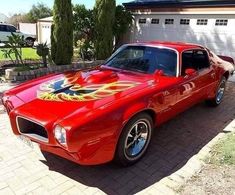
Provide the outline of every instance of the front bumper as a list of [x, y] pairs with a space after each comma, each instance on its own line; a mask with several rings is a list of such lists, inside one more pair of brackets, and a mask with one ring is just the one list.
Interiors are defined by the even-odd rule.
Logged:
[[77, 154], [78, 153], [70, 153], [64, 149], [58, 146], [51, 146], [43, 144], [39, 144], [40, 149], [43, 151], [54, 154], [55, 155], [56, 155], [69, 160], [79, 164], [82, 164], [82, 162], [80, 162], [80, 158], [79, 157]]
[[[116, 142], [115, 143], [115, 139], [110, 139], [110, 137], [101, 139], [95, 142], [91, 141], [85, 141], [79, 138], [84, 136], [79, 133], [78, 137], [74, 137], [71, 139], [76, 140], [76, 144], [75, 142], [68, 139], [67, 143], [68, 147], [65, 147], [59, 144], [54, 136], [53, 127], [54, 121], [45, 125], [45, 130], [47, 131], [48, 139], [47, 141], [40, 139], [36, 136], [22, 132], [17, 124], [17, 118], [19, 117], [19, 113], [15, 110], [10, 111], [10, 119], [12, 128], [15, 135], [21, 135], [25, 136], [35, 143], [39, 144], [41, 150], [47, 152], [52, 153], [61, 157], [82, 165], [93, 165], [102, 164], [108, 162], [112, 160], [114, 155]], [[27, 117], [23, 116], [31, 121], [37, 122], [39, 125], [39, 121], [32, 120], [32, 118]], [[40, 123], [41, 125], [44, 124], [43, 119]], [[77, 143], [80, 143], [78, 147]], [[70, 135], [67, 137], [71, 137]]]
[[111, 145], [107, 144], [103, 144], [103, 146], [102, 147], [94, 148], [84, 147], [76, 152], [70, 152], [65, 148], [62, 147], [58, 145], [50, 145], [39, 143], [39, 146], [42, 151], [48, 152], [66, 159], [74, 162], [80, 165], [94, 165], [103, 164], [112, 161], [114, 153], [114, 150], [112, 149]]

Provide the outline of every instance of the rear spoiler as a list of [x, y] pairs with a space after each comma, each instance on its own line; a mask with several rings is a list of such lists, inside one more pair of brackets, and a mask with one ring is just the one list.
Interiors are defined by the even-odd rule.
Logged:
[[219, 57], [225, 61], [232, 63], [234, 66], [235, 64], [234, 59], [231, 57], [219, 55], [217, 56]]

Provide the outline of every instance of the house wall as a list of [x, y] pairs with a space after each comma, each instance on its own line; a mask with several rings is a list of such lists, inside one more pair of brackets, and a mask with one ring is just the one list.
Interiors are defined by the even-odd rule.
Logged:
[[[209, 48], [218, 54], [231, 56], [235, 59], [235, 8], [227, 8], [223, 7], [223, 8], [169, 8], [171, 9], [163, 8], [159, 8], [145, 9], [141, 8], [132, 10], [135, 19], [132, 27], [127, 34], [123, 39], [123, 43], [133, 42], [137, 42], [155, 40], [168, 41], [172, 41], [189, 42], [203, 45]], [[216, 25], [216, 21], [220, 19], [221, 20], [228, 20], [227, 25]], [[207, 25], [198, 25], [197, 22], [200, 19], [207, 19]], [[184, 25], [180, 24], [181, 19], [189, 19], [190, 21], [189, 25]], [[165, 19], [174, 19], [174, 24], [165, 24]], [[159, 24], [152, 24], [151, 21], [153, 19], [159, 19]], [[146, 23], [140, 23], [139, 20], [142, 19], [146, 19]]]
[[22, 33], [30, 35], [35, 35], [36, 37], [37, 32], [37, 28], [36, 23], [19, 23], [19, 29]]

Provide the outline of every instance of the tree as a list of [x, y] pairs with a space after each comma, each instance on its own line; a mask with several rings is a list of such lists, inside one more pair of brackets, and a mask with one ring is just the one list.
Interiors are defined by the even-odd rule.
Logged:
[[71, 0], [55, 0], [54, 2], [53, 15], [54, 25], [52, 29], [53, 29], [51, 36], [51, 40], [52, 60], [56, 63], [54, 64], [61, 65], [70, 64], [72, 59], [73, 53], [73, 17]]
[[74, 16], [73, 14], [74, 20], [74, 32], [76, 33], [76, 37], [75, 41], [82, 38], [86, 38], [90, 40], [92, 40], [94, 36], [94, 17], [93, 10], [87, 9], [86, 8], [84, 5], [75, 5], [73, 8]]
[[16, 14], [12, 15], [9, 19], [9, 23], [17, 27], [19, 23], [26, 23], [30, 22], [30, 21], [27, 14]]
[[31, 9], [27, 15], [28, 18], [30, 22], [35, 23], [39, 20], [38, 19], [44, 18], [52, 16], [52, 10], [47, 6], [42, 3], [38, 3], [37, 5], [33, 5]]
[[115, 49], [117, 49], [121, 44], [121, 39], [122, 37], [127, 31], [131, 26], [133, 19], [133, 17], [130, 11], [126, 10], [124, 6], [120, 5], [119, 4], [116, 8], [115, 17], [115, 21], [113, 31], [114, 31], [115, 41]]
[[54, 35], [54, 26], [56, 25], [52, 24], [51, 27], [51, 38], [50, 36], [51, 42], [51, 58], [52, 62], [56, 63], [55, 62], [56, 54], [57, 47]]
[[74, 15], [74, 44], [77, 48], [78, 46], [78, 50], [80, 57], [84, 60], [90, 60], [95, 57], [94, 56], [94, 14], [93, 10], [88, 9], [83, 5], [75, 5], [73, 9]]
[[110, 56], [113, 50], [113, 39], [114, 35], [113, 31], [113, 27], [115, 20], [115, 14], [116, 4], [115, 0], [96, 0], [95, 9], [94, 7], [95, 15], [95, 28], [96, 38], [94, 44], [95, 44], [96, 58], [99, 59], [105, 59]]

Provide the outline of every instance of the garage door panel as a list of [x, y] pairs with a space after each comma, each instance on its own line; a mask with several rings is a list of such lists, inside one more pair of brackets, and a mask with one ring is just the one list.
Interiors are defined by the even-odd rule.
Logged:
[[[207, 15], [206, 14], [200, 15], [174, 15], [168, 15], [160, 14], [156, 15], [152, 14], [151, 16], [145, 15], [146, 18], [150, 18], [145, 25], [139, 25], [139, 29], [136, 31], [133, 42], [134, 41], [162, 40], [165, 41], [179, 41], [195, 43], [199, 44], [204, 45], [220, 54], [227, 55], [232, 55], [234, 58], [235, 48], [235, 15], [211, 15], [213, 14]], [[227, 25], [223, 26], [224, 25], [219, 26], [215, 24], [218, 19], [228, 20]], [[208, 19], [207, 25], [197, 25], [197, 19]], [[190, 19], [190, 25], [181, 25], [180, 22], [181, 19]], [[174, 25], [165, 25], [165, 19], [174, 19]], [[151, 24], [151, 18], [156, 18], [160, 20], [159, 24]], [[138, 18], [137, 21], [138, 24]]]

